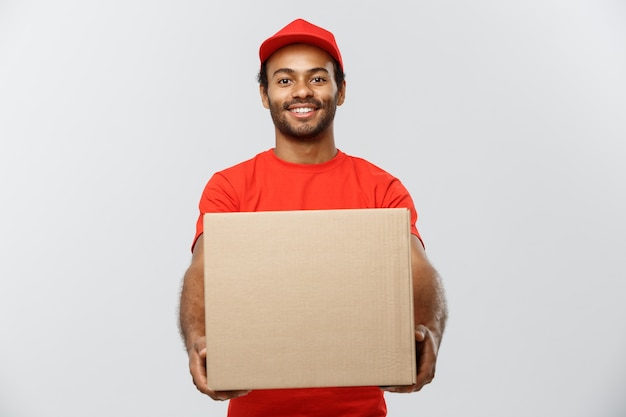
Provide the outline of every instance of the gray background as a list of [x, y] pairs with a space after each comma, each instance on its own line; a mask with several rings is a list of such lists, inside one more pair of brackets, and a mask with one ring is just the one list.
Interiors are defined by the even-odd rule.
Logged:
[[386, 394], [391, 416], [523, 416], [616, 417], [625, 415], [626, 347], [624, 284], [626, 145], [626, 4], [611, 0], [411, 1], [226, 2], [121, 0], [105, 1], [0, 1], [0, 248], [0, 416], [220, 416], [227, 406], [196, 393], [188, 375], [186, 359], [175, 325], [181, 276], [188, 265], [200, 192], [212, 173], [273, 146], [273, 131], [269, 115], [261, 105], [255, 81], [259, 43], [298, 16], [333, 30], [344, 56], [348, 82], [347, 101], [337, 114], [336, 133], [339, 149], [368, 159], [399, 177], [414, 196], [429, 257], [445, 279], [451, 315], [435, 382], [416, 395]]

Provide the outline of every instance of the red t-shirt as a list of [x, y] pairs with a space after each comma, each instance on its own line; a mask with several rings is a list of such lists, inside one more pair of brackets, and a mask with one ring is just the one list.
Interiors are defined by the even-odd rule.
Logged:
[[[212, 212], [237, 212], [371, 208], [409, 208], [411, 212], [411, 229], [413, 234], [420, 237], [416, 227], [417, 214], [411, 197], [399, 180], [376, 166], [362, 159], [350, 156], [340, 151], [332, 160], [319, 164], [294, 164], [278, 159], [272, 150], [267, 150], [249, 160], [214, 174], [204, 189], [199, 206], [200, 210], [194, 243], [203, 231], [202, 214]], [[353, 417], [381, 417], [386, 415], [386, 407], [382, 391], [377, 387], [343, 387], [331, 388], [274, 390], [255, 390], [247, 395], [230, 401], [229, 408], [229, 417], [328, 417], [332, 416]]]

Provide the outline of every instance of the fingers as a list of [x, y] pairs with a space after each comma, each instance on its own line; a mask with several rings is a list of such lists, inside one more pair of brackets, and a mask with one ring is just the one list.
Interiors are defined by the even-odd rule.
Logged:
[[381, 387], [384, 391], [398, 393], [408, 393], [415, 392], [420, 390], [434, 379], [436, 360], [437, 355], [434, 338], [427, 327], [422, 325], [418, 325], [415, 332], [416, 346], [417, 370], [416, 382], [412, 385], [400, 386]]
[[404, 386], [392, 386], [382, 387], [380, 388], [384, 391], [395, 393], [410, 393], [416, 391], [415, 389], [415, 385], [408, 385]]
[[189, 354], [189, 364], [190, 372], [192, 376], [194, 384], [198, 390], [215, 400], [222, 401], [233, 399], [247, 394], [251, 391], [245, 390], [221, 391], [214, 391], [209, 389], [208, 385], [206, 367], [206, 341], [204, 337], [197, 340]]
[[415, 335], [415, 337], [416, 341], [420, 342], [424, 341], [427, 336], [427, 334], [429, 334], [428, 328], [425, 326], [420, 324], [416, 326]]
[[435, 375], [436, 361], [437, 355], [435, 341], [427, 327], [419, 324], [416, 329], [416, 344], [417, 366], [417, 376], [414, 390], [418, 391], [433, 380]]
[[206, 348], [204, 339], [195, 342], [193, 347], [189, 353], [189, 368], [194, 384], [199, 391], [210, 396], [210, 391], [208, 387], [206, 372]]
[[235, 390], [233, 391], [211, 391], [211, 394], [209, 394], [214, 400], [223, 401], [232, 399], [240, 397], [246, 395], [251, 391], [247, 390]]

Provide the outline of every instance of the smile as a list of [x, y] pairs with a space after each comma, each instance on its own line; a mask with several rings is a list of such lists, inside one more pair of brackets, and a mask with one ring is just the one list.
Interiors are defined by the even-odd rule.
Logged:
[[314, 108], [302, 107], [298, 108], [295, 108], [290, 110], [291, 112], [296, 113], [301, 113], [299, 114], [311, 112], [315, 110]]

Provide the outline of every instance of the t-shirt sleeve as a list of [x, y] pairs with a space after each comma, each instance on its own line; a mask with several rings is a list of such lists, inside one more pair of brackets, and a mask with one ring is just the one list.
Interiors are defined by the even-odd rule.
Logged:
[[235, 212], [239, 211], [239, 198], [232, 184], [227, 177], [220, 173], [215, 173], [207, 183], [203, 191], [199, 204], [199, 215], [196, 224], [196, 231], [192, 246], [192, 251], [198, 238], [203, 232], [203, 216], [205, 213], [220, 212]]
[[424, 245], [416, 225], [417, 223], [418, 215], [412, 198], [405, 186], [396, 177], [390, 182], [385, 194], [385, 201], [384, 206], [388, 208], [400, 208], [404, 207], [409, 209], [411, 214], [411, 233], [417, 237], [420, 241]]

